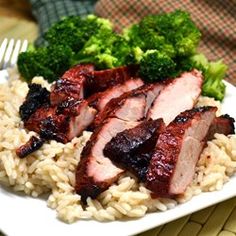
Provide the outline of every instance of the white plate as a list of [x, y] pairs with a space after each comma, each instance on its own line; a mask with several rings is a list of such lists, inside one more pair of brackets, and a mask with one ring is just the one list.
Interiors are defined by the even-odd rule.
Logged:
[[[40, 236], [44, 235], [48, 236], [53, 235], [60, 236], [64, 235], [73, 236], [83, 235], [122, 236], [133, 235], [163, 224], [209, 206], [225, 200], [232, 197], [236, 196], [236, 176], [233, 176], [227, 184], [225, 184], [222, 190], [213, 192], [205, 193], [196, 196], [188, 202], [177, 206], [173, 209], [163, 212], [149, 213], [144, 217], [136, 220], [118, 221], [102, 223], [91, 220], [86, 222], [82, 220], [70, 225], [63, 223], [56, 218], [56, 212], [46, 206], [46, 201], [42, 199], [36, 199], [22, 195], [17, 194], [8, 189], [0, 187], [0, 229], [9, 236]], [[226, 83], [227, 87], [227, 93], [223, 105], [223, 113], [227, 113], [236, 119], [236, 110], [234, 107], [236, 100], [236, 88], [228, 83]]]

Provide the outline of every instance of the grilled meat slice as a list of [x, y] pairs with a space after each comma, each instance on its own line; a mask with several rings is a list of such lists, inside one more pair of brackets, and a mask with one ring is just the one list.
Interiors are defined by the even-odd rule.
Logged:
[[28, 85], [29, 89], [25, 100], [21, 106], [20, 105], [19, 113], [22, 120], [23, 121], [24, 121], [28, 120], [31, 115], [39, 108], [46, 105], [50, 104], [49, 95], [50, 95], [49, 91], [45, 88], [38, 84], [33, 83]]
[[111, 162], [109, 158], [105, 157], [103, 153], [103, 150], [106, 144], [118, 133], [123, 131], [123, 130], [131, 128], [137, 125], [137, 122], [124, 121], [116, 118], [110, 118], [105, 121], [105, 123], [101, 126], [94, 132], [84, 148], [81, 155], [81, 159], [77, 167], [76, 176], [76, 184], [75, 189], [77, 193], [81, 195], [83, 203], [84, 201], [85, 203], [88, 196], [95, 198], [103, 191], [107, 189], [111, 184], [115, 182], [123, 171], [123, 170], [117, 167]]
[[86, 79], [86, 97], [87, 97], [97, 92], [105, 91], [105, 90], [114, 86], [118, 84], [122, 84], [129, 79], [137, 77], [138, 67], [137, 65], [128, 65], [130, 66], [126, 66], [109, 69], [97, 71], [91, 71], [93, 72], [87, 74]]
[[85, 100], [76, 100], [71, 98], [61, 104], [57, 108], [54, 115], [47, 118], [42, 121], [41, 124], [40, 136], [46, 139], [54, 139], [60, 142], [65, 143], [80, 135], [84, 129], [88, 127], [92, 122], [96, 114], [96, 110], [88, 106], [87, 101]]
[[107, 89], [103, 92], [96, 93], [88, 98], [87, 100], [89, 104], [89, 105], [93, 107], [99, 111], [103, 110], [106, 105], [111, 99], [119, 97], [124, 93], [128, 92], [137, 88], [143, 85], [143, 81], [141, 79], [137, 78], [135, 79], [130, 79], [126, 81], [122, 84], [119, 84]]
[[25, 121], [24, 122], [24, 127], [28, 129], [29, 130], [37, 132], [39, 135], [41, 128], [41, 122], [49, 117], [51, 117], [55, 116], [56, 108], [57, 107], [43, 106], [39, 108]]
[[195, 172], [195, 166], [204, 146], [206, 136], [212, 122], [213, 122], [217, 108], [215, 107], [201, 107], [200, 108], [196, 108], [184, 112], [177, 116], [168, 126], [164, 132], [160, 134], [148, 168], [147, 176], [147, 186], [156, 196], [165, 197], [183, 193], [192, 180]]
[[73, 67], [64, 73], [61, 78], [56, 81], [52, 86], [50, 96], [50, 100], [52, 105], [56, 105], [61, 103], [69, 98], [80, 99], [84, 97], [84, 87], [86, 79], [87, 74], [91, 73], [94, 69], [94, 66], [90, 64], [84, 65], [79, 64]]
[[[144, 118], [145, 114], [146, 102], [146, 94], [143, 92], [137, 92], [137, 90], [133, 90], [130, 92], [126, 93], [119, 97], [111, 100], [100, 113], [98, 113], [94, 120], [92, 125], [91, 126], [92, 130], [100, 126], [106, 118], [116, 117], [123, 120], [136, 120], [137, 115], [141, 117], [141, 119]], [[140, 114], [135, 114], [138, 113]]]
[[25, 123], [25, 127], [29, 130], [35, 131], [35, 132], [39, 133], [41, 137], [48, 140], [50, 139], [54, 139], [60, 142], [65, 143], [71, 140], [75, 137], [80, 135], [84, 129], [88, 127], [92, 122], [96, 114], [96, 110], [88, 106], [87, 100], [77, 100], [70, 98], [62, 103], [56, 107], [41, 107], [33, 114], [30, 117]]
[[153, 103], [153, 106], [149, 109], [147, 119], [153, 119], [162, 118], [166, 124], [169, 124], [179, 113], [192, 108], [196, 102], [201, 92], [201, 88], [203, 80], [201, 73], [196, 70], [191, 71], [193, 72], [186, 72], [182, 74], [179, 78], [174, 79], [167, 82], [165, 87], [162, 90]]
[[38, 138], [34, 136], [32, 136], [27, 143], [23, 145], [18, 148], [17, 147], [16, 153], [18, 157], [23, 158], [27, 156], [40, 148], [43, 144], [45, 140], [44, 140], [40, 138]]
[[130, 117], [136, 112], [134, 108], [137, 107], [139, 111], [139, 106], [138, 104], [134, 107], [126, 106], [128, 107], [127, 111], [122, 108], [123, 104], [136, 99], [136, 97], [145, 97], [145, 100], [143, 100], [144, 110], [144, 116], [146, 116], [146, 112], [150, 107], [153, 101], [159, 94], [164, 85], [160, 84], [148, 84], [140, 87], [129, 92], [122, 94], [120, 97], [116, 98], [110, 100], [104, 108], [104, 109], [97, 114], [91, 128], [93, 129], [97, 127], [108, 117], [113, 117], [115, 113], [116, 115], [120, 109], [123, 116], [122, 120], [123, 119], [130, 119]]
[[125, 169], [130, 171], [138, 177], [140, 181], [145, 181], [147, 168], [148, 167], [152, 152], [155, 146], [160, 132], [164, 130], [165, 125], [162, 119], [156, 120], [146, 120], [142, 122], [137, 126], [131, 129], [125, 130], [113, 137], [109, 143], [107, 143], [104, 149], [104, 155], [107, 157], [118, 166]]
[[213, 121], [208, 132], [207, 139], [207, 140], [211, 140], [214, 139], [215, 132], [216, 133], [218, 133], [226, 135], [235, 134], [235, 129], [234, 124], [235, 120], [227, 114], [223, 115], [219, 117], [216, 117]]
[[103, 124], [98, 127], [94, 132], [84, 148], [82, 152], [81, 159], [78, 165], [76, 173], [76, 192], [82, 196], [83, 202], [89, 196], [94, 198], [100, 193], [109, 187], [113, 182], [117, 180], [119, 176], [123, 171], [123, 170], [117, 167], [111, 162], [109, 158], [105, 157], [103, 153], [103, 150], [106, 144], [118, 133], [124, 130], [135, 127], [138, 123], [144, 116], [145, 106], [145, 97], [142, 93], [138, 96], [134, 97], [129, 97], [123, 101], [118, 105], [119, 109], [117, 109], [111, 114], [113, 115], [107, 117]]

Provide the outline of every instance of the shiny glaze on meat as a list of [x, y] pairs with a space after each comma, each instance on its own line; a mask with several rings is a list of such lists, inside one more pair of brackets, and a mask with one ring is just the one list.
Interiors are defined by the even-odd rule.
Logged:
[[99, 92], [94, 94], [87, 99], [89, 105], [96, 109], [96, 110], [101, 111], [105, 108], [106, 104], [112, 99], [119, 97], [123, 94], [130, 91], [135, 89], [143, 85], [144, 84], [142, 80], [138, 78], [133, 78], [135, 79], [130, 79], [121, 84], [116, 85], [107, 89], [103, 92]]
[[18, 157], [23, 158], [27, 156], [40, 148], [43, 144], [45, 140], [44, 140], [40, 138], [38, 138], [34, 136], [32, 136], [27, 143], [23, 145], [16, 149], [16, 153]]
[[80, 65], [80, 64], [73, 67], [64, 73], [62, 77], [55, 82], [52, 86], [50, 96], [50, 100], [52, 105], [56, 105], [61, 103], [69, 98], [80, 99], [84, 97], [84, 87], [86, 79], [86, 75], [90, 73], [94, 70], [94, 66], [90, 64], [84, 65]]
[[143, 118], [145, 114], [145, 108], [146, 102], [145, 95], [141, 94], [133, 97], [128, 97], [121, 102], [115, 112], [113, 112], [111, 116], [109, 115], [103, 123], [93, 133], [90, 139], [84, 148], [82, 153], [81, 160], [78, 165], [76, 173], [76, 192], [80, 194], [84, 201], [89, 196], [93, 198], [110, 186], [113, 182], [117, 180], [119, 176], [123, 171], [123, 170], [117, 167], [104, 155], [103, 150], [108, 142], [119, 133], [127, 129], [135, 127], [138, 123], [137, 122]]
[[105, 157], [103, 153], [103, 150], [106, 144], [118, 133], [123, 131], [123, 130], [131, 128], [137, 125], [137, 122], [131, 122], [125, 121], [115, 118], [109, 118], [98, 128], [93, 133], [83, 150], [81, 154], [81, 159], [77, 166], [76, 175], [76, 184], [75, 189], [77, 193], [81, 195], [83, 202], [86, 202], [87, 197], [96, 198], [99, 194], [105, 190], [113, 183], [118, 179], [121, 173], [123, 173], [123, 169], [117, 167], [111, 162], [109, 158]]
[[156, 196], [165, 197], [183, 193], [192, 180], [195, 172], [195, 166], [204, 146], [206, 136], [210, 126], [214, 119], [217, 108], [213, 107], [201, 107], [186, 111], [177, 116], [169, 125], [164, 132], [160, 134], [147, 172], [147, 186]]
[[[144, 117], [146, 116], [146, 112], [150, 107], [153, 101], [159, 94], [164, 85], [161, 84], [145, 84], [145, 85], [138, 87], [138, 88], [126, 93], [122, 94], [120, 97], [112, 99], [107, 103], [103, 110], [99, 112], [96, 116], [92, 126], [93, 129], [101, 125], [103, 121], [104, 120], [108, 117], [113, 117], [115, 113], [116, 115], [120, 109], [123, 105], [126, 102], [130, 99], [137, 97], [145, 97], [144, 112]], [[127, 110], [127, 114], [131, 114], [131, 112], [129, 111], [135, 112], [135, 110], [131, 107]], [[122, 113], [123, 117], [122, 119], [126, 119], [124, 115]], [[129, 117], [126, 118], [129, 119]]]
[[235, 120], [227, 114], [215, 118], [211, 125], [207, 136], [207, 140], [211, 140], [215, 138], [214, 137], [215, 133], [218, 133], [226, 135], [235, 134], [235, 129], [234, 124]]
[[125, 66], [109, 69], [97, 71], [91, 71], [93, 72], [87, 74], [86, 79], [86, 97], [87, 97], [97, 92], [105, 91], [105, 90], [114, 86], [118, 84], [122, 84], [129, 79], [137, 77], [138, 70], [138, 66], [136, 65], [128, 65], [130, 66]]
[[49, 97], [50, 93], [47, 89], [38, 84], [33, 83], [28, 85], [29, 89], [25, 100], [19, 109], [19, 113], [21, 118], [24, 122], [28, 120], [33, 113], [40, 107], [49, 105], [50, 103]]
[[125, 169], [130, 171], [137, 176], [140, 181], [145, 181], [147, 169], [149, 165], [151, 154], [156, 144], [156, 142], [159, 136], [159, 133], [163, 131], [165, 126], [162, 118], [157, 120], [146, 120], [142, 122], [137, 126], [131, 129], [127, 129], [113, 137], [109, 143], [107, 143], [104, 149], [104, 155], [108, 157], [118, 166]]

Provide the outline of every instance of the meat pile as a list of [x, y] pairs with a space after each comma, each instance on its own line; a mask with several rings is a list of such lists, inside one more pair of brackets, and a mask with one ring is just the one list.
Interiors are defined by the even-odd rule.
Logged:
[[134, 66], [123, 67], [100, 71], [95, 71], [93, 65], [77, 65], [69, 70], [57, 81], [52, 85], [50, 93], [39, 85], [33, 84], [29, 85], [29, 92], [24, 103], [20, 108], [20, 114], [26, 128], [38, 133], [40, 137], [33, 137], [24, 145], [18, 148], [16, 152], [21, 159], [42, 146], [45, 140], [54, 139], [60, 142], [65, 143], [78, 136], [85, 130], [94, 131], [83, 149], [76, 171], [76, 192], [81, 195], [83, 201], [86, 202], [87, 197], [95, 198], [117, 180], [124, 171], [129, 171], [147, 186], [155, 196], [168, 197], [183, 193], [192, 180], [196, 163], [207, 140], [212, 139], [215, 133], [223, 133], [227, 135], [234, 133], [234, 119], [226, 115], [219, 117], [215, 116], [217, 108], [213, 107], [207, 107], [193, 108], [201, 92], [203, 79], [201, 73], [196, 70], [184, 73], [177, 78], [151, 84], [146, 84], [137, 76], [138, 68]]

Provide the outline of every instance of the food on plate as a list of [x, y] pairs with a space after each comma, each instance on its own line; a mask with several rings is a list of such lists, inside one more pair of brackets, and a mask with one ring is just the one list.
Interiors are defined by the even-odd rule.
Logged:
[[[100, 221], [121, 219], [125, 217], [143, 217], [146, 213], [159, 210], [163, 211], [172, 208], [179, 202], [185, 202], [201, 192], [219, 190], [236, 171], [236, 162], [235, 155], [236, 139], [233, 118], [226, 114], [222, 115], [220, 101], [224, 98], [225, 86], [222, 81], [227, 68], [221, 61], [209, 62], [204, 55], [197, 53], [197, 47], [201, 34], [186, 12], [176, 11], [171, 13], [146, 17], [120, 34], [113, 32], [109, 21], [93, 16], [81, 17], [68, 17], [57, 23], [44, 35], [48, 43], [39, 47], [31, 48], [19, 56], [18, 69], [22, 77], [14, 69], [10, 70], [9, 82], [0, 86], [0, 184], [11, 186], [16, 191], [23, 191], [35, 198], [44, 193], [49, 193], [48, 206], [57, 210], [58, 217], [66, 222], [72, 223], [79, 219], [96, 219]], [[201, 93], [214, 98], [202, 97]]]
[[183, 112], [174, 119], [159, 136], [150, 161], [147, 172], [147, 188], [153, 191], [157, 196], [168, 197], [179, 194], [183, 194], [187, 187], [191, 182], [193, 178], [196, 164], [204, 146], [206, 137], [211, 124], [214, 119], [217, 108], [215, 107], [201, 107], [188, 110]]
[[215, 138], [214, 137], [215, 133], [219, 133], [227, 135], [234, 134], [235, 130], [235, 128], [234, 124], [235, 120], [231, 117], [229, 115], [225, 114], [215, 118], [211, 124], [210, 128], [207, 135], [207, 140], [211, 140]]
[[138, 121], [144, 118], [145, 112], [146, 102], [146, 98], [144, 93], [132, 94], [132, 90], [130, 96], [125, 97], [121, 99], [120, 103], [117, 104], [117, 107], [113, 107], [114, 110], [108, 113], [100, 126], [98, 126], [91, 136], [89, 141], [88, 141], [81, 154], [81, 160], [78, 165], [76, 173], [76, 192], [82, 196], [82, 199], [86, 199], [88, 196], [92, 196], [94, 198], [100, 193], [109, 187], [113, 183], [115, 182], [123, 171], [119, 168], [112, 164], [112, 163], [108, 158], [104, 156], [103, 150], [108, 142], [118, 133], [123, 131], [123, 130], [131, 128], [137, 125]]
[[[203, 80], [201, 73], [196, 70], [192, 70], [194, 71], [184, 73], [179, 76], [181, 77], [176, 78], [168, 83], [167, 84], [153, 102], [152, 107], [148, 110], [147, 118], [155, 119], [159, 118], [163, 118], [164, 122], [168, 124], [181, 112], [191, 108], [196, 104], [197, 100], [201, 93], [202, 82]], [[171, 101], [170, 105], [166, 105], [170, 102]]]
[[101, 111], [104, 109], [104, 108], [109, 102], [111, 100], [114, 98], [120, 97], [123, 94], [130, 91], [142, 86], [144, 84], [142, 80], [139, 78], [131, 78], [133, 79], [129, 79], [123, 83], [115, 85], [109, 88], [102, 92], [95, 93], [95, 94], [91, 96], [87, 99], [90, 106], [94, 107], [96, 110]]
[[[120, 117], [122, 111], [126, 112], [127, 113], [123, 115], [123, 119], [128, 120], [130, 115], [132, 116], [131, 112], [135, 112], [135, 110], [132, 111], [131, 108], [127, 110], [124, 110], [123, 106], [131, 99], [133, 100], [140, 96], [144, 96], [145, 97], [143, 105], [143, 115], [140, 119], [140, 120], [146, 117], [146, 115], [154, 99], [159, 95], [162, 88], [163, 88], [163, 84], [146, 84], [133, 90], [122, 94], [122, 95], [117, 98], [111, 99], [106, 105], [103, 110], [99, 112], [96, 116], [92, 125], [93, 129], [99, 126], [107, 117], [113, 117], [114, 115]], [[128, 104], [128, 108], [130, 107]]]
[[155, 146], [160, 133], [164, 130], [165, 126], [163, 119], [151, 120], [145, 120], [141, 122], [133, 128], [124, 130], [124, 131], [119, 133], [114, 137], [106, 145], [104, 149], [104, 155], [110, 159], [116, 164], [122, 168], [128, 170], [138, 177], [138, 179], [145, 183], [146, 179], [146, 174], [149, 163], [151, 158], [152, 152]]
[[86, 81], [86, 74], [91, 72], [94, 70], [94, 66], [92, 64], [88, 64], [86, 65], [78, 65], [73, 67], [64, 73], [61, 78], [58, 79], [52, 86], [50, 96], [50, 101], [51, 105], [57, 105], [66, 100], [69, 98], [79, 99], [83, 99], [84, 97], [84, 88]]
[[[27, 83], [19, 79], [19, 75], [11, 70], [10, 80], [5, 84], [1, 85], [0, 90], [1, 99], [0, 108], [0, 127], [1, 131], [0, 136], [0, 154], [1, 158], [0, 165], [0, 180], [1, 184], [10, 186], [16, 191], [22, 191], [29, 195], [36, 197], [44, 193], [49, 193], [48, 202], [48, 206], [56, 210], [59, 218], [64, 221], [71, 223], [81, 219], [95, 219], [101, 221], [120, 219], [127, 217], [143, 217], [147, 212], [162, 211], [172, 208], [179, 202], [184, 202], [191, 199], [193, 196], [205, 191], [209, 191], [220, 190], [235, 172], [236, 165], [235, 154], [235, 150], [236, 140], [235, 135], [227, 136], [220, 134], [216, 134], [213, 140], [207, 143], [197, 163], [193, 180], [187, 188], [184, 194], [179, 195], [175, 198], [152, 198], [151, 191], [146, 188], [144, 184], [140, 182], [133, 175], [123, 171], [116, 182], [103, 192], [95, 199], [87, 198], [85, 206], [81, 201], [81, 196], [74, 192], [74, 187], [76, 183], [75, 174], [82, 150], [92, 133], [84, 130], [82, 136], [73, 138], [72, 140], [65, 144], [52, 140], [46, 141], [40, 149], [32, 153], [25, 158], [21, 159], [16, 155], [16, 149], [27, 142], [32, 136], [38, 136], [35, 132], [25, 130], [19, 114], [19, 108], [25, 100], [28, 91], [28, 87]], [[196, 105], [204, 106], [205, 105], [216, 106], [220, 108], [220, 103], [211, 98], [201, 97]], [[35, 77], [32, 81], [33, 84], [38, 84], [42, 87], [50, 91], [50, 86], [42, 77]]]

